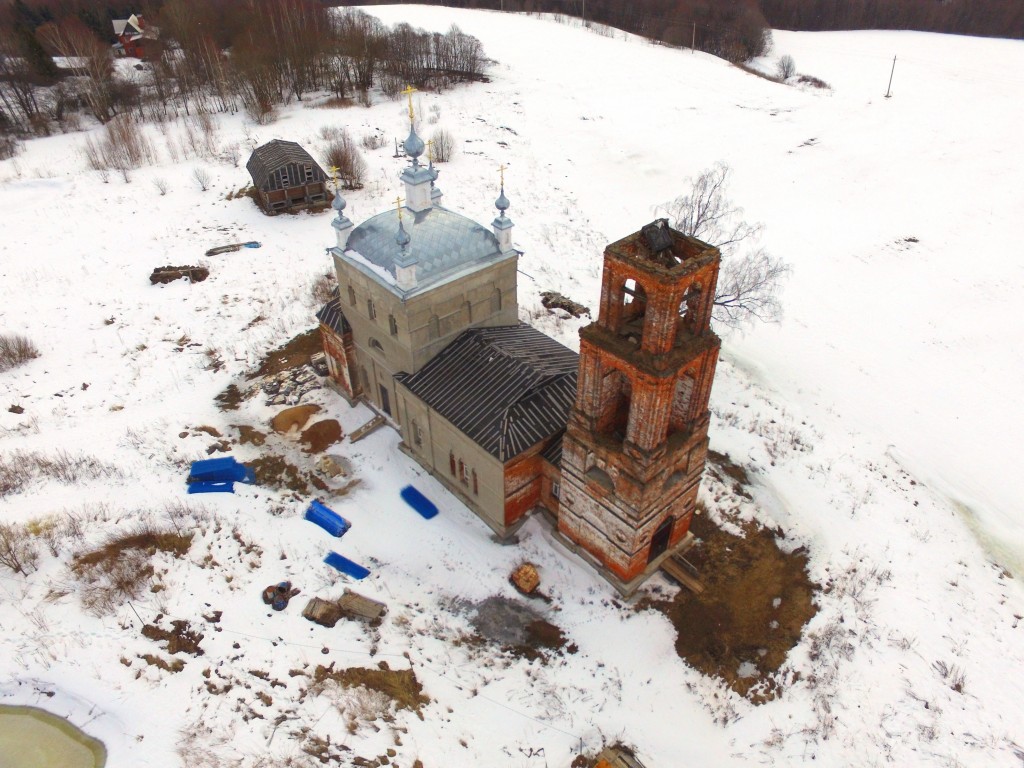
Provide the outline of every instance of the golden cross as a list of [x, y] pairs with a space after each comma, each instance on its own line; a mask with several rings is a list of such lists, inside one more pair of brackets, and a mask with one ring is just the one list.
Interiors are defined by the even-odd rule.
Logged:
[[408, 108], [410, 121], [414, 121], [414, 114], [412, 101], [411, 97], [412, 93], [417, 92], [417, 89], [413, 88], [411, 85], [407, 85], [406, 89], [400, 92], [403, 95], [408, 95], [409, 106]]
[[499, 169], [501, 181], [501, 185], [503, 189], [504, 181], [504, 172], [506, 169], [506, 165], [502, 164]]
[[338, 173], [341, 169], [338, 167], [333, 165], [328, 169], [331, 174], [332, 182], [336, 193], [337, 192], [338, 186]]
[[402, 203], [404, 202], [403, 198], [400, 196], [394, 201], [397, 207], [397, 212], [400, 223], [402, 219]]
[[432, 146], [434, 142], [433, 139], [430, 139], [426, 142], [428, 151], [428, 159], [432, 162], [433, 157], [432, 154]]

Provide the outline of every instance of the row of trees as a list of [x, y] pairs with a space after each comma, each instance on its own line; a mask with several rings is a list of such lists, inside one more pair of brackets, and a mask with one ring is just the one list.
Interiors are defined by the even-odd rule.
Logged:
[[[971, 35], [1024, 38], [1024, 4], [1017, 0], [636, 0], [626, 3], [617, 0], [419, 0], [425, 4], [494, 9], [519, 12], [543, 12], [569, 14], [673, 44], [690, 45], [695, 36], [698, 49], [736, 60], [762, 54], [768, 27], [805, 31], [864, 29], [909, 29]], [[392, 0], [365, 0], [362, 4], [385, 4]]]
[[[480, 42], [453, 26], [446, 34], [429, 33], [402, 23], [391, 29], [361, 11], [333, 12], [317, 0], [166, 0], [146, 9], [147, 28], [158, 27], [159, 37], [145, 41], [146, 66], [129, 78], [118, 78], [111, 56], [112, 28], [108, 23], [122, 8], [77, 0], [17, 0], [0, 8], [0, 136], [48, 133], [56, 125], [66, 130], [66, 119], [80, 108], [104, 124], [119, 113], [132, 112], [145, 119], [161, 119], [181, 113], [245, 111], [260, 122], [268, 121], [276, 105], [317, 92], [330, 91], [340, 98], [367, 98], [367, 91], [376, 85], [392, 96], [409, 83], [419, 88], [443, 88], [460, 81], [482, 79], [485, 60]], [[74, 64], [73, 76], [57, 72], [50, 55], [66, 57]], [[106, 36], [98, 36], [91, 22], [106, 19]]]
[[1024, 3], [1015, 0], [760, 0], [760, 6], [772, 27], [800, 30], [907, 29], [973, 35], [1019, 38], [1024, 38]]

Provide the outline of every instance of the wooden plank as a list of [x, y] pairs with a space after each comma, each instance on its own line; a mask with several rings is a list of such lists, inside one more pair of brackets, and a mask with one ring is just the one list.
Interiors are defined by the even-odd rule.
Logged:
[[385, 418], [378, 414], [368, 422], [354, 430], [350, 435], [350, 442], [356, 442], [369, 434], [385, 423]]
[[682, 563], [678, 562], [675, 558], [670, 557], [662, 562], [660, 569], [673, 579], [696, 594], [701, 594], [705, 591], [705, 587], [702, 582], [687, 569]]

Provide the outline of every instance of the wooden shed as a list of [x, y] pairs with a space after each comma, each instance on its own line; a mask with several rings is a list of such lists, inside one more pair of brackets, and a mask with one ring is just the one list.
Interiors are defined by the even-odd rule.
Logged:
[[275, 139], [254, 150], [246, 165], [257, 193], [258, 202], [266, 212], [271, 213], [321, 207], [326, 206], [334, 198], [327, 186], [328, 176], [304, 148], [295, 142]]

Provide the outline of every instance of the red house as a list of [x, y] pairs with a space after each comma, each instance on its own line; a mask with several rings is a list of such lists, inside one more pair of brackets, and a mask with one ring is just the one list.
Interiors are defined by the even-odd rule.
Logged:
[[113, 47], [116, 55], [132, 57], [140, 59], [144, 58], [144, 41], [157, 39], [157, 31], [154, 27], [147, 29], [142, 15], [133, 14], [127, 19], [118, 19], [112, 20], [113, 29], [118, 41]]

